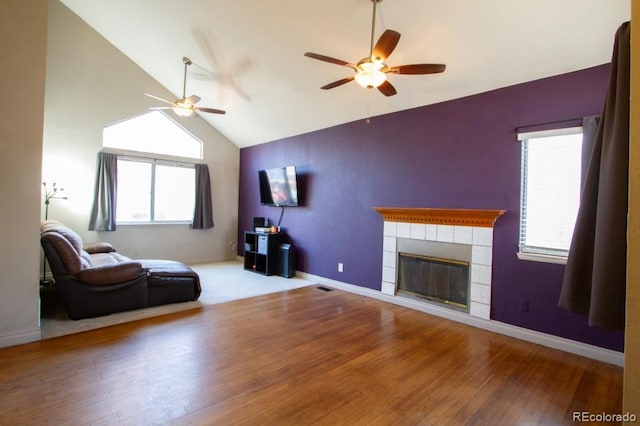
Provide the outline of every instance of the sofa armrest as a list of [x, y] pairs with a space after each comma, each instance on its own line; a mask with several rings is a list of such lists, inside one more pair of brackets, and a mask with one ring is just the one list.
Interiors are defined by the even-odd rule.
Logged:
[[76, 275], [77, 279], [86, 284], [98, 286], [110, 285], [125, 282], [139, 277], [146, 274], [146, 271], [144, 270], [139, 262], [124, 262], [118, 264], [84, 269]]
[[116, 251], [110, 243], [106, 242], [96, 242], [84, 244], [83, 249], [90, 254], [99, 253], [107, 253]]

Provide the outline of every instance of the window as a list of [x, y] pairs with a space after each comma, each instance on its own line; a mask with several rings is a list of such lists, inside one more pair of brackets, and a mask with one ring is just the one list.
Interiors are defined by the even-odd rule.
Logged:
[[160, 111], [154, 111], [107, 126], [103, 131], [103, 147], [181, 157], [197, 159], [202, 159], [202, 142]]
[[160, 160], [125, 157], [119, 157], [118, 162], [118, 184], [116, 220], [118, 224], [127, 223], [187, 222], [193, 219], [195, 200], [195, 167], [191, 164], [170, 163]]
[[519, 251], [518, 255], [519, 259], [537, 260], [564, 263], [570, 246], [579, 205], [581, 180], [582, 146], [582, 127], [519, 134], [518, 138], [521, 142], [521, 206]]
[[118, 160], [116, 223], [121, 224], [144, 223], [191, 222], [193, 218], [195, 199], [195, 169], [194, 164], [165, 160], [159, 158], [176, 157], [194, 159], [203, 159], [202, 143], [182, 127], [160, 111], [154, 111], [107, 126], [103, 131], [103, 147], [129, 153], [133, 151], [148, 153], [145, 158], [119, 155]]
[[151, 161], [147, 162], [130, 160], [119, 158], [117, 162], [118, 172], [117, 180], [119, 183], [117, 192], [116, 213], [116, 219], [117, 223], [125, 222], [151, 222], [151, 208], [152, 168], [153, 163]]

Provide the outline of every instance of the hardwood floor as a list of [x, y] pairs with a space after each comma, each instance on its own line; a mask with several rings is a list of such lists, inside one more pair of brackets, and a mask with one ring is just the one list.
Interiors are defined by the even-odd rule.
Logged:
[[328, 292], [313, 286], [305, 288], [247, 299], [8, 348], [0, 349], [0, 424], [94, 425], [187, 424], [364, 424], [418, 424], [431, 425], [454, 424], [572, 424], [572, 412], [621, 413], [622, 369], [614, 366], [481, 330], [387, 303], [336, 290]]

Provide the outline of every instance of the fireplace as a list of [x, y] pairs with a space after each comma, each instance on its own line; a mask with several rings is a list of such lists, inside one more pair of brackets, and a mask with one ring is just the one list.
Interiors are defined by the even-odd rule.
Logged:
[[422, 298], [432, 302], [468, 313], [469, 277], [469, 262], [401, 252], [398, 255], [398, 275], [397, 292], [412, 297]]
[[[493, 224], [498, 217], [504, 214], [505, 210], [483, 210], [375, 207], [376, 211], [381, 214], [384, 220], [383, 235], [382, 274], [381, 292], [391, 296], [419, 299], [432, 306], [434, 301], [444, 307], [461, 311], [475, 317], [490, 319], [491, 313], [491, 285], [493, 249]], [[410, 253], [411, 257], [444, 259], [450, 263], [457, 262], [466, 263], [467, 276], [466, 307], [457, 305], [462, 298], [454, 297], [447, 302], [432, 298], [445, 299], [440, 294], [436, 297], [412, 294], [416, 288], [407, 291], [399, 281], [403, 276], [400, 253]], [[464, 284], [453, 284], [454, 292], [463, 292]]]

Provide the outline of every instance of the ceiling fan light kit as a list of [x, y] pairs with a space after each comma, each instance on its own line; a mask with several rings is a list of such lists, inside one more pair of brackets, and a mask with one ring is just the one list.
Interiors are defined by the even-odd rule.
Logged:
[[348, 67], [355, 71], [354, 75], [328, 84], [320, 88], [326, 90], [340, 86], [354, 80], [361, 86], [369, 89], [376, 88], [386, 96], [394, 96], [397, 92], [393, 85], [388, 81], [387, 74], [430, 74], [443, 72], [447, 66], [440, 64], [415, 64], [390, 67], [386, 64], [386, 60], [396, 47], [401, 36], [399, 32], [388, 29], [383, 32], [375, 45], [374, 44], [376, 13], [377, 4], [383, 0], [370, 0], [373, 4], [373, 10], [370, 52], [369, 56], [362, 59], [356, 65], [342, 60], [311, 52], [306, 52], [305, 56], [318, 60]]
[[182, 98], [176, 100], [172, 102], [162, 98], [146, 93], [145, 95], [169, 104], [171, 106], [163, 107], [155, 107], [149, 108], [154, 110], [163, 109], [170, 109], [174, 111], [174, 113], [180, 117], [190, 117], [197, 111], [218, 114], [225, 114], [225, 111], [217, 109], [202, 107], [197, 107], [196, 104], [202, 99], [196, 95], [192, 95], [186, 98], [186, 89], [187, 69], [193, 62], [187, 57], [183, 57], [184, 70], [183, 87]]
[[175, 102], [175, 106], [176, 105], [173, 109], [174, 113], [179, 116], [182, 117], [188, 117], [193, 115], [194, 114], [193, 105], [186, 100], [183, 103], [179, 100]]
[[388, 68], [384, 62], [378, 60], [370, 61], [368, 57], [366, 60], [361, 61], [357, 66], [357, 72], [354, 77], [357, 83], [361, 86], [369, 89], [378, 87], [387, 80], [386, 73]]

